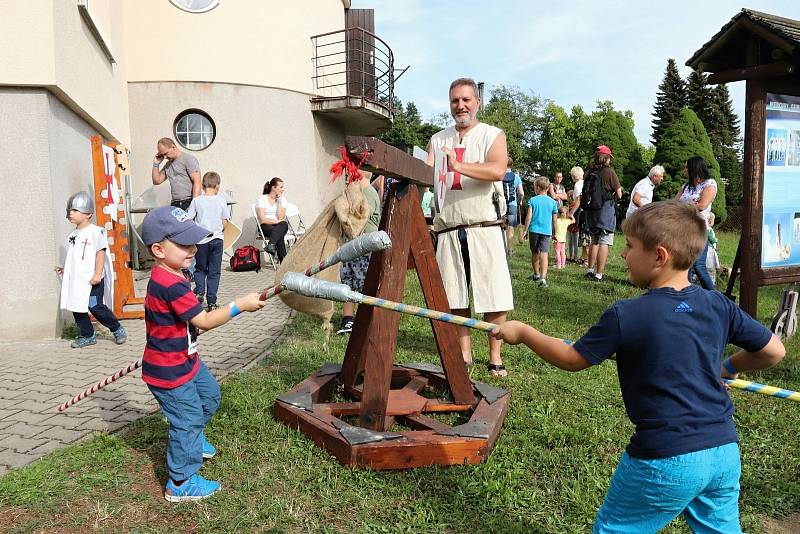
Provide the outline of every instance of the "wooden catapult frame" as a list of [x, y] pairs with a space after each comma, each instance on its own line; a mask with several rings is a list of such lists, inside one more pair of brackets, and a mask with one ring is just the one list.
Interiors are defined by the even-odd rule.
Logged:
[[[343, 363], [325, 365], [276, 401], [274, 411], [276, 418], [289, 426], [299, 429], [343, 464], [378, 469], [399, 469], [433, 465], [476, 464], [487, 458], [501, 429], [508, 407], [509, 395], [505, 390], [470, 380], [458, 343], [456, 325], [430, 320], [442, 367], [429, 364], [394, 364], [400, 315], [391, 311], [364, 305], [359, 307]], [[428, 227], [424, 218], [416, 185], [432, 186], [433, 169], [425, 163], [373, 138], [347, 137], [346, 145], [354, 160], [368, 153], [361, 168], [400, 179], [390, 187], [382, 213], [380, 228], [388, 233], [393, 244], [390, 249], [372, 254], [363, 293], [392, 301], [403, 301], [407, 269], [415, 269], [428, 309], [450, 312]], [[469, 419], [463, 425], [449, 426], [431, 415], [444, 413], [458, 413]], [[431, 398], [425, 392], [447, 390], [449, 399]], [[390, 432], [395, 422], [411, 430]], [[331, 402], [336, 394], [347, 400], [343, 402]], [[342, 417], [353, 419], [353, 424], [346, 423]]]

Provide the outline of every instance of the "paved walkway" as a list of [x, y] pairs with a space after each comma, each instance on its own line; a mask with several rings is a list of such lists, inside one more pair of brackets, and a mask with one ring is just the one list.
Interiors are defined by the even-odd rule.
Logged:
[[[97, 326], [98, 344], [81, 349], [71, 349], [68, 340], [50, 339], [31, 342], [0, 342], [0, 476], [93, 433], [118, 430], [130, 422], [155, 411], [158, 407], [143, 381], [139, 370], [107, 386], [61, 413], [56, 412], [55, 407], [88, 387], [140, 358], [144, 347], [145, 332], [143, 320], [127, 320], [122, 322], [128, 333], [128, 342], [121, 346], [114, 345], [112, 335], [102, 326]], [[225, 325], [202, 335], [199, 340], [200, 355], [217, 379], [246, 366], [264, 355], [281, 335], [291, 311], [278, 298], [274, 298], [258, 313], [244, 313]], [[272, 285], [274, 271], [267, 268], [260, 272], [236, 273], [223, 270], [218, 300], [224, 304], [242, 294], [263, 289]], [[144, 296], [147, 278], [136, 281], [137, 295]]]

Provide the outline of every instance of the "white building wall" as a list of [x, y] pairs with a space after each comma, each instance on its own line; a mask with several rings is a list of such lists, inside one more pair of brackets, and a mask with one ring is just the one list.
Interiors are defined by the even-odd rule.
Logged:
[[88, 189], [92, 181], [91, 149], [89, 138], [96, 130], [44, 89], [0, 87], [0, 124], [4, 124], [4, 130], [16, 134], [0, 136], [0, 160], [2, 164], [5, 194], [0, 195], [0, 248], [6, 252], [0, 256], [0, 339], [32, 339], [56, 336], [60, 330], [59, 294], [60, 282], [53, 268], [63, 263], [66, 237], [72, 228], [65, 218], [66, 201], [70, 194], [81, 189]]

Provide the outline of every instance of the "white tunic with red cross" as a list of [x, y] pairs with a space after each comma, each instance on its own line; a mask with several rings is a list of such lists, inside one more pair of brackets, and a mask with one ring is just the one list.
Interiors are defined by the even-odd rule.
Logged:
[[[436, 255], [451, 310], [469, 308], [469, 286], [471, 286], [475, 313], [507, 311], [513, 309], [513, 296], [510, 275], [506, 258], [504, 233], [500, 226], [466, 228], [470, 265], [470, 280], [466, 279], [464, 262], [458, 237], [458, 230], [438, 234]], [[449, 171], [453, 173], [452, 183], [446, 193], [444, 203], [434, 219], [434, 230], [439, 231], [460, 226], [473, 225], [496, 220], [499, 216], [492, 200], [493, 192], [498, 191], [501, 198], [500, 183], [473, 179], [465, 175]], [[459, 161], [467, 163], [485, 163], [490, 148], [502, 131], [493, 126], [479, 122], [461, 138], [453, 126], [432, 136], [429, 150], [434, 151], [446, 147], [453, 148]]]
[[113, 308], [113, 272], [105, 230], [98, 226], [91, 224], [85, 228], [73, 231], [69, 236], [67, 242], [61, 291], [60, 308], [69, 311], [87, 313], [91, 288], [91, 280], [94, 275], [96, 255], [99, 250], [105, 249], [105, 263], [103, 271], [104, 295], [104, 302], [109, 308]]

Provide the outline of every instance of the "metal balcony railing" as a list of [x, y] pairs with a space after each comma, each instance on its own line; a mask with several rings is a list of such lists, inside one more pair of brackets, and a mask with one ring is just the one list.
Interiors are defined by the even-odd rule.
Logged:
[[360, 27], [355, 27], [318, 35], [311, 37], [314, 53], [313, 59], [313, 79], [315, 91], [324, 98], [359, 97], [381, 106], [391, 113], [394, 90], [394, 63], [392, 51], [388, 44], [372, 33]]

